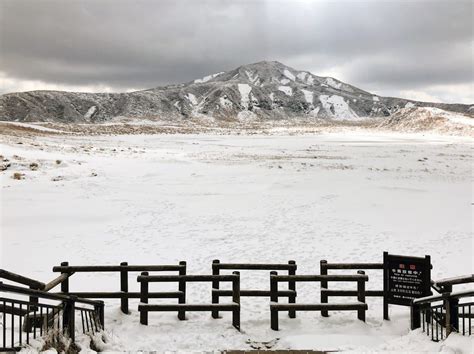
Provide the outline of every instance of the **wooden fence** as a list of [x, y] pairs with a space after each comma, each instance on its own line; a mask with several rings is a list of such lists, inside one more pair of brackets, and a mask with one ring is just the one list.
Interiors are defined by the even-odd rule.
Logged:
[[[359, 320], [365, 321], [365, 313], [368, 308], [365, 302], [365, 284], [368, 280], [368, 276], [362, 271], [358, 271], [358, 275], [279, 275], [273, 270], [270, 274], [270, 282], [271, 302], [270, 306], [271, 320], [271, 329], [278, 330], [279, 326], [278, 311], [327, 311], [331, 310], [344, 311], [357, 311]], [[288, 282], [290, 281], [299, 282], [357, 282], [357, 292], [358, 302], [350, 303], [339, 303], [335, 304], [323, 303], [299, 304], [278, 304], [278, 282]]]
[[[235, 271], [248, 270], [268, 270], [272, 271], [283, 270], [287, 271], [289, 275], [296, 275], [297, 266], [295, 261], [291, 260], [286, 264], [282, 263], [272, 264], [238, 263], [222, 263], [218, 260], [213, 260], [212, 265], [212, 275], [221, 275], [220, 270], [231, 270]], [[219, 303], [219, 298], [221, 297], [232, 296], [232, 290], [220, 290], [219, 281], [212, 282], [212, 303]], [[296, 291], [296, 283], [293, 281], [288, 281], [288, 290], [280, 290], [278, 296], [281, 297], [288, 297], [289, 303], [295, 303], [297, 294]], [[252, 290], [240, 289], [240, 297], [270, 297], [271, 294], [269, 290], [252, 289]], [[212, 311], [212, 318], [218, 318], [219, 314], [218, 311]], [[289, 310], [289, 318], [295, 318], [295, 311]]]
[[[235, 328], [240, 330], [240, 276], [239, 272], [235, 272], [231, 275], [182, 275], [174, 276], [170, 275], [154, 276], [145, 272], [137, 277], [137, 281], [141, 283], [141, 294], [140, 299], [141, 303], [138, 307], [140, 314], [140, 323], [144, 325], [148, 325], [148, 313], [156, 311], [177, 311], [179, 320], [185, 320], [185, 311], [232, 311], [232, 323]], [[226, 304], [186, 304], [186, 284], [189, 282], [210, 282], [214, 284], [222, 282], [232, 282], [232, 303]], [[178, 304], [147, 304], [150, 296], [149, 283], [156, 282], [177, 282], [181, 294]]]
[[[328, 275], [330, 270], [383, 270], [383, 263], [330, 263], [326, 260], [320, 260], [320, 275]], [[339, 290], [329, 289], [327, 281], [321, 281], [321, 287], [320, 294], [322, 303], [328, 303], [330, 297], [357, 297], [358, 295], [357, 291], [351, 290]], [[382, 290], [365, 290], [366, 297], [384, 297], [384, 291]], [[320, 314], [324, 317], [328, 317], [329, 315], [327, 310], [322, 310]]]
[[[129, 291], [129, 272], [136, 272], [150, 271], [155, 272], [176, 272], [180, 275], [186, 275], [186, 262], [182, 261], [177, 265], [129, 265], [126, 261], [117, 266], [111, 265], [87, 266], [70, 266], [68, 262], [62, 262], [60, 266], [53, 267], [53, 272], [60, 272], [61, 276], [57, 278], [57, 282], [61, 284], [61, 293], [73, 295], [83, 298], [105, 299], [114, 298], [121, 300], [121, 311], [126, 314], [129, 314], [129, 298], [140, 298], [140, 292], [133, 292]], [[82, 272], [112, 272], [119, 273], [120, 277], [120, 291], [112, 292], [70, 292], [69, 277], [75, 273], [80, 273]], [[180, 292], [171, 292], [169, 293], [152, 293], [148, 296], [157, 298], [170, 297], [179, 298]]]

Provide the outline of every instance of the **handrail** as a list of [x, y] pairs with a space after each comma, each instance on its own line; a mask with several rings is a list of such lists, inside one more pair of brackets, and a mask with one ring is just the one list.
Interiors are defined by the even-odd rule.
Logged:
[[461, 284], [472, 283], [474, 282], [474, 274], [470, 274], [470, 275], [459, 276], [457, 277], [447, 278], [440, 280], [434, 282], [435, 285], [440, 286], [448, 286]]
[[72, 273], [63, 273], [59, 276], [48, 283], [46, 284], [42, 290], [46, 292], [50, 291], [52, 289], [74, 274], [74, 272], [70, 272]]
[[61, 272], [65, 273], [72, 272], [109, 272], [130, 271], [134, 271], [138, 272], [145, 271], [177, 271], [186, 266], [183, 265], [114, 265], [92, 266], [66, 266], [53, 266], [53, 272]]
[[443, 300], [447, 298], [460, 298], [474, 296], [474, 290], [465, 290], [467, 291], [463, 291], [452, 293], [445, 293], [438, 295], [424, 297], [416, 299], [413, 300], [413, 304], [421, 305]]
[[351, 269], [352, 270], [357, 270], [362, 269], [366, 270], [375, 269], [383, 269], [383, 263], [333, 263], [323, 262], [322, 264], [324, 268], [334, 270], [343, 270], [343, 269], [347, 270]]
[[355, 275], [275, 275], [271, 274], [271, 277], [275, 278], [277, 282], [285, 282], [293, 280], [300, 282], [312, 282], [335, 281], [340, 281], [344, 282], [349, 281], [368, 281], [369, 277], [366, 275], [359, 274]]
[[41, 282], [21, 275], [7, 271], [3, 269], [0, 269], [0, 278], [2, 278], [8, 280], [25, 285], [29, 286], [36, 289], [40, 289], [44, 288], [45, 284]]
[[288, 270], [295, 269], [296, 271], [297, 265], [294, 263], [290, 263], [286, 264], [282, 263], [277, 263], [273, 264], [269, 263], [228, 263], [212, 262], [212, 269], [227, 270]]
[[39, 290], [25, 288], [11, 285], [0, 282], [0, 291], [9, 292], [20, 294], [28, 295], [46, 299], [62, 301], [68, 301], [73, 300], [77, 302], [97, 306], [103, 305], [104, 301], [98, 301], [80, 298], [61, 294], [55, 294], [46, 292]]

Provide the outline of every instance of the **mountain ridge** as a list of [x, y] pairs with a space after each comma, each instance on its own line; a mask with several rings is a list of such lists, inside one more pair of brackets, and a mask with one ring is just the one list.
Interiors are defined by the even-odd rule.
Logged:
[[95, 123], [109, 120], [115, 117], [142, 118], [154, 120], [178, 120], [197, 118], [246, 121], [257, 120], [283, 120], [305, 117], [311, 119], [344, 120], [357, 120], [369, 117], [389, 117], [403, 108], [416, 107], [432, 107], [473, 116], [473, 105], [423, 102], [400, 98], [379, 96], [331, 77], [317, 76], [308, 71], [295, 69], [276, 61], [261, 61], [255, 63], [243, 65], [229, 71], [213, 74], [184, 83], [167, 85], [143, 90], [123, 93], [87, 93], [56, 91], [34, 91], [4, 94], [0, 98], [0, 120], [32, 122], [39, 121]]

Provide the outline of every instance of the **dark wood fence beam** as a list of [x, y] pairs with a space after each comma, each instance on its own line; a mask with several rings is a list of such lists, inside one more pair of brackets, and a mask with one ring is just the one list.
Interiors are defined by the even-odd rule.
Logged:
[[2, 269], [0, 269], [0, 278], [1, 278], [24, 285], [28, 286], [33, 289], [42, 290], [45, 286], [45, 284], [41, 282], [21, 275]]

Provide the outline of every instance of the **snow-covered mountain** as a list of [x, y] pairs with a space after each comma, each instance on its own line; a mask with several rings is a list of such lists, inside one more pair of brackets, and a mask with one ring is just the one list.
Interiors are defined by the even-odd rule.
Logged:
[[330, 77], [319, 77], [307, 71], [297, 70], [275, 61], [264, 61], [242, 66], [230, 71], [210, 75], [184, 84], [172, 85], [128, 93], [82, 93], [51, 91], [37, 91], [0, 95], [0, 120], [23, 121], [92, 122], [101, 122], [116, 117], [143, 118], [159, 120], [164, 119], [169, 120], [212, 117], [216, 119], [245, 121], [250, 120], [279, 120], [297, 118], [316, 118], [336, 120], [354, 120], [367, 117], [392, 116], [404, 108], [421, 107], [432, 107], [473, 116], [474, 112], [471, 105], [430, 103], [394, 98], [378, 96]]

